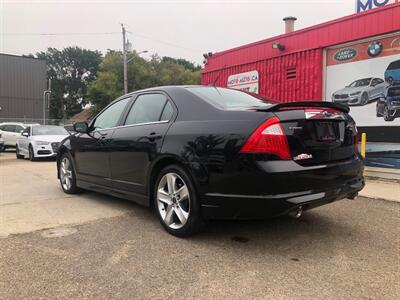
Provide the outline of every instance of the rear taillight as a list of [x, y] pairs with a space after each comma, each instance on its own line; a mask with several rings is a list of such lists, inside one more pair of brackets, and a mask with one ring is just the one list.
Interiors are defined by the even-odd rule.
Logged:
[[356, 152], [360, 151], [359, 150], [359, 143], [358, 134], [357, 131], [354, 137], [354, 147]]
[[243, 146], [241, 150], [242, 153], [264, 153], [273, 154], [285, 160], [291, 160], [291, 155], [286, 134], [285, 134], [278, 118], [277, 117], [273, 117], [260, 126], [250, 137]]

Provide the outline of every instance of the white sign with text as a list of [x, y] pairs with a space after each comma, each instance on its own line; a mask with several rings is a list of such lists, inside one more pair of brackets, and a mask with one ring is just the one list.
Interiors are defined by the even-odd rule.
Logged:
[[255, 93], [259, 94], [259, 75], [258, 71], [251, 71], [245, 73], [235, 74], [228, 77], [227, 87], [229, 88], [242, 90], [248, 92]]

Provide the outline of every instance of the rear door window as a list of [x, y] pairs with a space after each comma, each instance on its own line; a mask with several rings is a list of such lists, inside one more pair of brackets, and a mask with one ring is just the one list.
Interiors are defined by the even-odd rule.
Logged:
[[160, 119], [165, 106], [167, 102], [167, 98], [162, 94], [146, 94], [138, 96], [135, 101], [125, 121], [125, 125], [129, 125], [149, 123], [158, 122]]

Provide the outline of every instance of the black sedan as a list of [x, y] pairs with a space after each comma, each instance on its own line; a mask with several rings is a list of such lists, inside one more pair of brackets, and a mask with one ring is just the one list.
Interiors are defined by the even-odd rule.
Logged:
[[76, 133], [63, 141], [58, 152], [57, 167], [62, 189], [67, 193], [76, 193], [83, 189], [91, 190], [131, 200], [141, 204], [154, 207], [163, 226], [171, 234], [182, 237], [196, 233], [208, 219], [249, 219], [270, 217], [290, 213], [300, 216], [302, 211], [345, 198], [354, 198], [364, 185], [363, 172], [363, 162], [357, 150], [357, 130], [348, 108], [338, 104], [326, 102], [310, 102], [276, 103], [252, 94], [224, 88], [195, 86], [153, 88], [135, 92], [121, 97], [110, 104], [89, 123], [78, 123], [74, 125]]

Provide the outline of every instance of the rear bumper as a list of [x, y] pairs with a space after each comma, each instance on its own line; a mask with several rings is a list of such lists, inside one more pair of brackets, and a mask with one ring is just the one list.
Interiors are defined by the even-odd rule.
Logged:
[[208, 192], [203, 195], [201, 206], [203, 217], [207, 219], [261, 219], [285, 214], [301, 206], [305, 210], [313, 208], [352, 196], [362, 190], [365, 184], [363, 176], [363, 163], [358, 157], [352, 160], [335, 164], [305, 168], [291, 161], [283, 162], [266, 162], [260, 163], [261, 170], [254, 170], [254, 176], [247, 172], [242, 175], [242, 184], [235, 178], [230, 178], [224, 187], [221, 186], [221, 192]]

